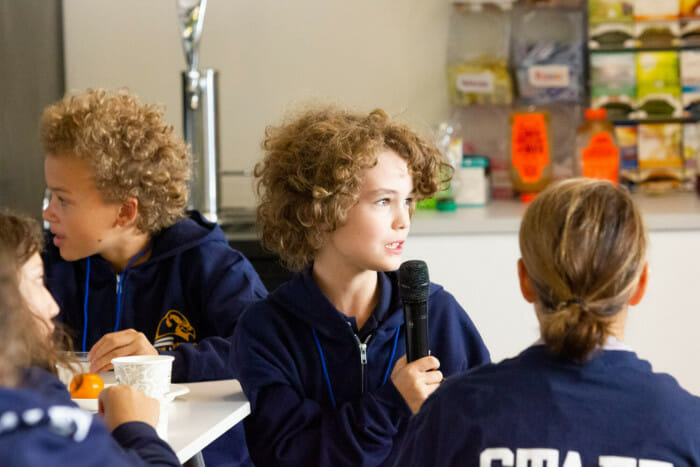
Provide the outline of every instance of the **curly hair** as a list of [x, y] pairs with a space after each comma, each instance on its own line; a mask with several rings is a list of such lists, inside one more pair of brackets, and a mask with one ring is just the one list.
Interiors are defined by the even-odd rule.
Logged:
[[443, 161], [442, 155], [434, 145], [403, 124], [392, 121], [383, 110], [377, 109], [368, 114], [353, 113], [333, 107], [323, 107], [303, 110], [290, 116], [281, 126], [267, 126], [262, 146], [265, 152], [263, 160], [257, 164], [254, 171], [259, 199], [257, 217], [262, 246], [276, 253], [290, 270], [300, 270], [310, 265], [319, 249], [323, 246], [327, 234], [344, 225], [348, 212], [358, 201], [365, 170], [376, 166], [380, 151], [391, 150], [406, 160], [418, 200], [432, 196], [451, 175], [451, 167]]
[[523, 263], [536, 294], [542, 336], [549, 350], [555, 355], [572, 361], [583, 362], [593, 350], [604, 343], [615, 315], [625, 307], [635, 290], [646, 261], [647, 236], [641, 215], [628, 192], [606, 181], [587, 179], [570, 179], [550, 186], [536, 197], [525, 213], [520, 230], [520, 246]]
[[32, 366], [37, 366], [54, 374], [57, 374], [57, 364], [74, 368], [78, 361], [68, 351], [72, 350], [71, 340], [65, 328], [59, 323], [54, 323], [55, 329], [51, 339], [46, 339], [42, 333], [26, 300], [22, 297], [19, 287], [20, 268], [35, 254], [42, 252], [43, 240], [39, 224], [32, 218], [0, 211], [0, 279], [0, 338], [4, 344], [0, 348], [2, 352], [0, 360], [0, 385], [14, 386], [21, 383], [20, 369]]
[[61, 101], [46, 108], [40, 121], [40, 133], [43, 147], [47, 155], [76, 157], [87, 162], [92, 170], [96, 186], [105, 201], [120, 203], [130, 197], [137, 198], [139, 213], [136, 226], [142, 232], [153, 233], [173, 224], [182, 218], [188, 201], [188, 188], [187, 183], [191, 176], [191, 156], [184, 141], [174, 133], [173, 127], [164, 122], [162, 108], [151, 105], [143, 105], [125, 90], [114, 92], [90, 89], [83, 93], [65, 96]]

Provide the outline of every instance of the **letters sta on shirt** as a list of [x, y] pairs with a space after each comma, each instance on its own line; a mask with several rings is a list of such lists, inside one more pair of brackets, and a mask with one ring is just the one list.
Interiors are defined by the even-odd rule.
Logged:
[[[482, 451], [480, 458], [480, 467], [490, 467], [499, 463], [504, 467], [560, 467], [559, 461], [559, 449], [537, 448], [517, 449], [515, 455], [510, 448], [488, 448]], [[638, 459], [630, 457], [610, 456], [599, 456], [598, 467], [673, 467], [673, 463], [647, 459]], [[568, 451], [561, 467], [582, 467], [581, 455], [576, 451]]]

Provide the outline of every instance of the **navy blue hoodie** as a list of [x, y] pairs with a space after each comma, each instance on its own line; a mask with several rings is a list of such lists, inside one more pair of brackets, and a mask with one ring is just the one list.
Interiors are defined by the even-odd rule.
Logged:
[[[229, 364], [230, 338], [239, 316], [246, 307], [265, 296], [267, 292], [256, 271], [243, 255], [230, 247], [220, 226], [207, 221], [197, 212], [191, 212], [187, 218], [153, 236], [150, 256], [146, 262], [125, 269], [119, 281], [110, 264], [99, 255], [69, 263], [62, 259], [50, 236], [43, 256], [48, 287], [61, 309], [58, 319], [77, 332], [74, 346], [88, 350], [105, 334], [119, 330], [132, 328], [142, 332], [161, 353], [174, 356], [172, 379], [175, 383], [236, 378]], [[240, 465], [248, 462], [242, 427], [237, 426], [204, 450], [205, 460], [210, 464]], [[86, 292], [86, 279], [89, 264], [89, 285]], [[87, 313], [87, 326], [84, 317]]]
[[[189, 217], [153, 236], [150, 258], [143, 263], [127, 268], [121, 275], [119, 295], [118, 278], [108, 261], [98, 255], [70, 263], [62, 259], [50, 236], [44, 258], [47, 283], [61, 310], [58, 318], [76, 332], [75, 345], [78, 349], [84, 348], [86, 352], [106, 333], [132, 328], [144, 333], [160, 352], [175, 356], [172, 377], [174, 383], [235, 378], [228, 364], [229, 340], [239, 316], [248, 305], [264, 297], [267, 292], [254, 268], [244, 256], [229, 246], [223, 232], [216, 224], [208, 222], [198, 212], [192, 212]], [[88, 261], [90, 266], [89, 285], [86, 292]], [[117, 324], [118, 306], [120, 316]], [[87, 313], [87, 326], [84, 317]]]
[[[357, 330], [354, 318], [346, 317], [327, 300], [307, 270], [296, 275], [265, 299], [249, 308], [240, 319], [233, 339], [234, 347], [231, 355], [245, 393], [251, 403], [252, 413], [244, 421], [251, 459], [258, 465], [384, 465], [392, 463], [403, 436], [411, 411], [391, 381], [390, 375], [396, 361], [405, 354], [403, 310], [399, 299], [396, 273], [378, 273], [381, 295], [378, 305], [361, 330]], [[431, 353], [440, 360], [442, 374], [448, 376], [489, 361], [489, 354], [473, 323], [451, 295], [435, 284], [431, 284], [429, 302], [429, 329]], [[366, 363], [362, 364], [361, 346], [366, 349]]]
[[159, 438], [153, 427], [141, 422], [131, 422], [120, 425], [111, 434], [100, 418], [80, 409], [71, 402], [65, 386], [54, 376], [41, 370], [33, 369], [28, 372], [27, 384], [34, 384], [42, 390], [0, 388], [0, 465], [17, 466], [132, 466], [150, 465], [165, 466], [180, 466], [179, 461], [170, 447]]
[[499, 465], [565, 465], [569, 467], [592, 466], [700, 466], [700, 399], [683, 390], [671, 376], [653, 373], [649, 363], [638, 358], [634, 352], [621, 350], [603, 350], [582, 366], [554, 358], [542, 344], [527, 349], [518, 356], [495, 365], [487, 365], [450, 380], [431, 395], [410, 423], [405, 443], [397, 464], [402, 466]]

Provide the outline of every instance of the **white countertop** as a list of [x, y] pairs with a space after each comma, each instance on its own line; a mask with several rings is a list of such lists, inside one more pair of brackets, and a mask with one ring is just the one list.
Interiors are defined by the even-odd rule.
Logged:
[[[433, 210], [417, 210], [411, 222], [411, 236], [511, 233], [518, 233], [521, 219], [527, 205], [518, 201], [493, 200], [486, 207], [460, 208], [453, 212], [444, 212]], [[679, 193], [662, 196], [634, 195], [635, 200], [639, 205], [648, 229], [652, 231], [673, 230], [700, 230], [700, 199], [695, 193]]]
[[[486, 207], [459, 208], [453, 212], [444, 212], [433, 210], [416, 210], [411, 223], [411, 236], [518, 233], [521, 219], [527, 205], [516, 200], [492, 200]], [[638, 194], [633, 195], [641, 209], [649, 231], [669, 231], [700, 230], [700, 198], [694, 193], [676, 193], [662, 196], [653, 196]], [[227, 226], [223, 228], [230, 241], [257, 241], [257, 235], [253, 224], [247, 223], [243, 225]]]

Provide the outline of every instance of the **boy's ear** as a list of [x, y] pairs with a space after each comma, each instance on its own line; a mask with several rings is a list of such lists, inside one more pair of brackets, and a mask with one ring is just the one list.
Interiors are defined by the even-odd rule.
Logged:
[[532, 287], [527, 271], [521, 257], [517, 263], [518, 274], [521, 292], [525, 300], [529, 303], [534, 303], [536, 300], [536, 296]]
[[644, 266], [643, 270], [638, 280], [637, 287], [635, 291], [629, 301], [629, 305], [634, 306], [640, 303], [645, 294], [648, 278], [648, 261]]
[[120, 208], [117, 219], [117, 224], [123, 227], [128, 226], [134, 223], [137, 217], [138, 213], [138, 199], [132, 197], [128, 197], [123, 203]]

